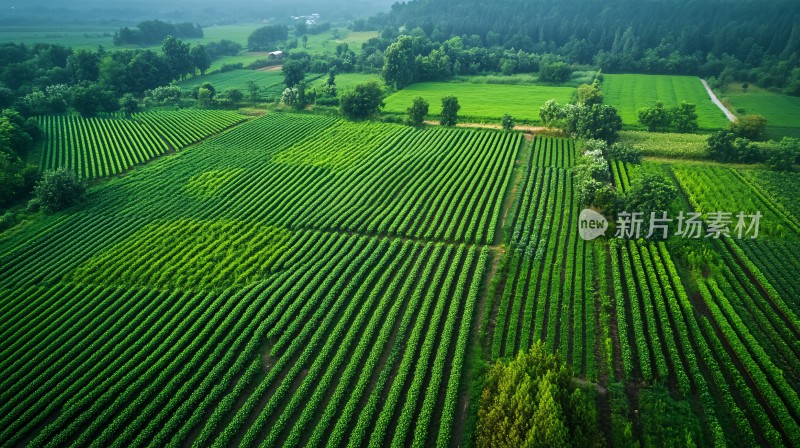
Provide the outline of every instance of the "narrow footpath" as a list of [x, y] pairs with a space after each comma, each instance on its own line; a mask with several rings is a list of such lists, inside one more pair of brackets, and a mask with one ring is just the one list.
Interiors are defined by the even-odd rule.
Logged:
[[725, 114], [729, 121], [733, 122], [737, 120], [737, 117], [730, 111], [725, 107], [712, 90], [708, 84], [705, 79], [701, 79], [702, 83], [709, 95], [713, 103], [719, 107]]

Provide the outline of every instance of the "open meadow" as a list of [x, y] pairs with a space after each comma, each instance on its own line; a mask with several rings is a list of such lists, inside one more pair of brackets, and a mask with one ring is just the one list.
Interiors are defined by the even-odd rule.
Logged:
[[461, 107], [459, 116], [482, 121], [499, 121], [504, 114], [511, 113], [517, 121], [539, 122], [538, 109], [550, 98], [562, 103], [568, 103], [574, 89], [567, 87], [491, 84], [479, 84], [464, 82], [424, 82], [411, 85], [393, 94], [386, 99], [385, 111], [390, 113], [405, 114], [408, 107], [410, 107], [414, 98], [421, 96], [430, 103], [430, 114], [437, 117], [441, 112], [441, 98], [447, 96], [456, 96]]
[[699, 78], [687, 76], [620, 74], [605, 74], [602, 87], [606, 103], [617, 108], [626, 126], [641, 127], [638, 121], [638, 111], [643, 108], [652, 106], [656, 101], [661, 101], [668, 107], [675, 106], [684, 101], [697, 105], [698, 123], [701, 129], [710, 130], [722, 128], [728, 125], [728, 121], [722, 111], [714, 105]]
[[732, 111], [739, 116], [751, 114], [757, 114], [767, 118], [767, 132], [771, 137], [779, 138], [785, 135], [793, 137], [800, 137], [800, 97], [794, 97], [772, 92], [751, 84], [746, 91], [742, 89], [742, 83], [731, 83], [726, 88], [723, 97], [731, 106]]

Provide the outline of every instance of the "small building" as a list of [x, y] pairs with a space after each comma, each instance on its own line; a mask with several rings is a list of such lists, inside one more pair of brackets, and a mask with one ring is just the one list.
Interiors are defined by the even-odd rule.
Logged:
[[268, 57], [270, 59], [282, 59], [284, 56], [284, 52], [282, 51], [271, 51], [273, 52], [269, 52]]

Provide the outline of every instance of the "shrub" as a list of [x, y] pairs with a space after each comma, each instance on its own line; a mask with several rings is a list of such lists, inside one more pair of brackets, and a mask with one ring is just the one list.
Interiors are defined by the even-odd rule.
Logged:
[[34, 188], [34, 192], [35, 198], [46, 212], [51, 213], [61, 210], [80, 202], [84, 199], [85, 191], [85, 187], [73, 172], [63, 168], [55, 170], [47, 170]]

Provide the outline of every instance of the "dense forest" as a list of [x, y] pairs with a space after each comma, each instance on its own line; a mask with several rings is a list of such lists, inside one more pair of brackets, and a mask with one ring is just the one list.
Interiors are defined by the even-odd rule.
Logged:
[[678, 0], [605, 2], [596, 0], [544, 1], [501, 0], [489, 3], [472, 0], [418, 0], [395, 4], [389, 13], [370, 18], [365, 26], [380, 29], [421, 29], [431, 40], [443, 42], [456, 35], [485, 47], [498, 46], [535, 53], [554, 53], [580, 64], [595, 64], [607, 72], [632, 72], [678, 74], [697, 74], [717, 78], [720, 86], [733, 79], [756, 82], [763, 86], [786, 89], [789, 94], [800, 95], [799, 53], [800, 49], [800, 2], [783, 0], [768, 2], [716, 0], [712, 1]]

